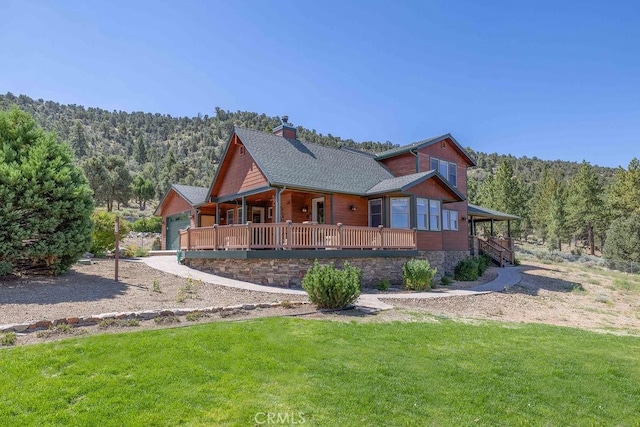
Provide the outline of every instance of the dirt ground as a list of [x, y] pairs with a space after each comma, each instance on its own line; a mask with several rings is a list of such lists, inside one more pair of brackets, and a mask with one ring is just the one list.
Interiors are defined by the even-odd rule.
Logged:
[[[373, 291], [382, 300], [397, 307], [392, 310], [376, 313], [358, 310], [320, 312], [312, 305], [286, 308], [280, 307], [212, 314], [188, 321], [185, 317], [141, 322], [136, 325], [119, 324], [44, 331], [18, 335], [18, 345], [66, 338], [70, 336], [143, 329], [184, 326], [198, 322], [229, 321], [269, 316], [302, 316], [306, 318], [345, 321], [437, 321], [443, 317], [460, 320], [481, 319], [511, 322], [542, 323], [615, 333], [640, 335], [640, 277], [570, 264], [549, 265], [527, 260], [523, 262], [521, 283], [507, 291], [473, 296], [398, 300], [384, 299], [384, 293]], [[178, 308], [199, 308], [254, 303], [306, 300], [298, 295], [277, 294], [247, 291], [181, 278], [155, 270], [140, 262], [120, 261], [120, 282], [114, 282], [114, 260], [94, 260], [91, 265], [75, 265], [67, 275], [59, 277], [0, 279], [0, 324], [53, 319], [71, 316], [79, 317], [114, 312]], [[492, 268], [477, 282], [454, 282], [450, 289], [464, 289], [490, 281], [497, 275], [497, 268]]]

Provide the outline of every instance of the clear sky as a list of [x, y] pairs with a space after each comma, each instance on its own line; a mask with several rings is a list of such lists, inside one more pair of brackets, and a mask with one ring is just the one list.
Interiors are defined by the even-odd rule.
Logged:
[[626, 166], [632, 157], [640, 157], [640, 2], [636, 1], [372, 1], [106, 1], [44, 1], [0, 0], [0, 93], [10, 92], [64, 103], [120, 110], [165, 113], [178, 116], [212, 115], [215, 107], [289, 116], [292, 123], [357, 141], [374, 140], [405, 144], [450, 131], [462, 145], [481, 151], [588, 162], [605, 166]]

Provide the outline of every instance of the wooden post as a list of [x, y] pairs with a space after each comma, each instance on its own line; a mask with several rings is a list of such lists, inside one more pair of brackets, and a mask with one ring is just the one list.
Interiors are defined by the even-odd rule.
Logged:
[[384, 240], [383, 225], [379, 225], [378, 227], [379, 233], [379, 240], [380, 238], [379, 245], [379, 249], [383, 249], [384, 247]]
[[218, 244], [217, 233], [218, 235], [217, 229], [218, 225], [214, 223], [213, 228], [213, 241], [214, 251], [218, 249]]
[[246, 249], [249, 250], [251, 249], [252, 243], [251, 227], [252, 223], [251, 221], [247, 221], [246, 224]]
[[115, 221], [114, 231], [115, 233], [115, 282], [118, 282], [119, 256], [119, 245], [120, 235], [119, 224], [120, 220], [119, 216], [116, 216]]
[[338, 249], [343, 249], [343, 226], [342, 222], [337, 224], [338, 228]]
[[187, 250], [191, 250], [191, 245], [192, 247], [191, 240], [191, 227], [187, 227]]
[[291, 249], [290, 248], [292, 244], [292, 223], [291, 219], [286, 221], [287, 226], [286, 235], [286, 241], [284, 246], [289, 249]]

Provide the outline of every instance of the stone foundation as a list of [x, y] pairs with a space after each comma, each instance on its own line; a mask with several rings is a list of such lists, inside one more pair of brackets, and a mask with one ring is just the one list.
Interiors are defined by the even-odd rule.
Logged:
[[[286, 287], [300, 287], [303, 278], [309, 268], [313, 265], [315, 258], [308, 257], [286, 258], [226, 258], [219, 257], [213, 258], [202, 257], [194, 258], [187, 256], [182, 261], [187, 266], [224, 277], [235, 279], [257, 284]], [[402, 285], [402, 267], [408, 260], [416, 258], [428, 259], [432, 267], [437, 269], [436, 279], [440, 278], [445, 274], [452, 274], [456, 264], [461, 260], [469, 256], [469, 251], [420, 251], [417, 256], [353, 257], [329, 257], [325, 256], [317, 258], [320, 265], [328, 265], [333, 263], [337, 268], [341, 268], [345, 262], [362, 270], [363, 282], [364, 287], [376, 287], [381, 280], [387, 279], [393, 285]]]

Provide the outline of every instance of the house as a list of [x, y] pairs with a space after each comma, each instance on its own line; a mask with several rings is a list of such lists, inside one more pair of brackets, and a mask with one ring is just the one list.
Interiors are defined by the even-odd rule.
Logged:
[[[297, 130], [284, 116], [282, 124], [271, 133], [236, 127], [227, 145], [210, 187], [204, 188], [173, 185], [155, 212], [163, 218], [163, 249], [180, 249], [183, 262], [227, 276], [262, 283], [295, 284], [313, 260], [320, 259], [338, 263], [346, 260], [363, 268], [366, 280], [398, 280], [403, 262], [414, 257], [425, 257], [443, 273], [452, 271], [456, 263], [470, 254], [467, 194], [467, 169], [476, 163], [450, 133], [376, 154], [303, 142], [297, 139]], [[175, 233], [183, 228], [178, 239]]]

